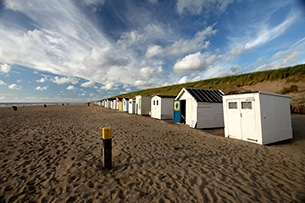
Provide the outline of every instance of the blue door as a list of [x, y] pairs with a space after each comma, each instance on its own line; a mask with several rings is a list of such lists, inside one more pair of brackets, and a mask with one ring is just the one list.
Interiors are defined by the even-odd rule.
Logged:
[[178, 123], [185, 123], [185, 100], [175, 100], [173, 103], [173, 122]]

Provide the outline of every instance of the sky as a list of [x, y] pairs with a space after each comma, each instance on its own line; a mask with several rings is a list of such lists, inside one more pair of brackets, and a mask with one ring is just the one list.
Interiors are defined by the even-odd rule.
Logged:
[[196, 81], [212, 78], [287, 67], [305, 63], [305, 0], [299, 0], [152, 0], [55, 0], [51, 1], [39, 0], [0, 0], [0, 102], [83, 102], [94, 101], [138, 90]]

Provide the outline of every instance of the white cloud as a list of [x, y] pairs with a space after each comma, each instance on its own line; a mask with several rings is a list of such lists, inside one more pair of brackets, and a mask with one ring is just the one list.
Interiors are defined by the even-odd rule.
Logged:
[[65, 89], [70, 90], [75, 90], [76, 88], [72, 85], [70, 85]]
[[114, 83], [113, 82], [109, 82], [111, 83], [108, 83], [101, 87], [101, 89], [106, 90], [110, 90], [116, 88]]
[[211, 55], [208, 53], [202, 53], [198, 52], [194, 54], [190, 54], [181, 59], [178, 59], [173, 67], [174, 71], [177, 73], [187, 72], [191, 71], [204, 70], [206, 69], [216, 61], [222, 57], [220, 56], [215, 55]]
[[169, 27], [168, 26], [161, 23], [152, 23], [150, 22], [145, 26], [143, 32], [145, 33], [142, 35], [147, 36], [148, 39], [168, 39], [168, 36], [173, 34], [173, 30]]
[[287, 19], [278, 25], [274, 27], [270, 28], [266, 25], [262, 25], [260, 29], [257, 34], [256, 38], [255, 38], [251, 40], [245, 44], [245, 49], [249, 49], [253, 47], [259, 46], [276, 38], [285, 32], [289, 27], [295, 21], [296, 17], [296, 15], [290, 15]]
[[193, 81], [193, 82], [201, 80], [201, 76], [197, 76], [191, 80]]
[[157, 45], [153, 45], [148, 48], [146, 53], [146, 57], [151, 57], [156, 55], [160, 55], [163, 51], [161, 46]]
[[179, 79], [178, 84], [183, 84], [189, 82], [188, 77], [189, 76], [183, 76], [183, 77]]
[[4, 81], [0, 80], [0, 85], [6, 85], [6, 83]]
[[0, 67], [0, 73], [5, 73], [6, 74], [10, 71], [11, 67], [10, 65], [6, 64], [1, 64]]
[[90, 87], [94, 85], [96, 83], [93, 81], [87, 81], [89, 82], [82, 83], [81, 86], [84, 87]]
[[[46, 71], [54, 74], [63, 75], [69, 75], [86, 79], [91, 80], [93, 73], [102, 68], [99, 66], [86, 66], [85, 60], [91, 53], [93, 47], [106, 53], [107, 49], [116, 51], [113, 46], [103, 34], [98, 27], [92, 23], [74, 3], [73, 1], [59, 1], [53, 2], [49, 1], [43, 2], [43, 9], [37, 9], [37, 5], [41, 5], [41, 1], [34, 0], [30, 2], [20, 1], [6, 1], [5, 4], [6, 7], [26, 16], [32, 21], [26, 21], [21, 24], [4, 19], [0, 23], [0, 61], [10, 64], [19, 64], [41, 71]], [[87, 1], [88, 4], [102, 4], [104, 1]], [[34, 29], [28, 30], [28, 27], [21, 27], [25, 25], [35, 26]], [[118, 52], [115, 57], [124, 55]], [[89, 69], [91, 71], [84, 71]], [[10, 24], [10, 26], [5, 25]]]
[[[254, 27], [251, 23], [240, 30], [238, 32], [238, 37], [234, 38], [232, 44], [234, 44], [232, 49], [229, 54], [231, 56], [236, 56], [240, 54], [244, 53], [250, 49], [265, 45], [266, 43], [270, 42], [275, 39], [282, 35], [297, 19], [297, 14], [291, 14], [282, 22], [274, 26], [268, 25], [268, 21], [264, 21], [257, 23], [256, 22]], [[245, 33], [247, 34], [243, 36], [239, 36], [239, 33]], [[253, 30], [250, 33], [249, 30]]]
[[180, 15], [184, 13], [184, 12], [188, 12], [194, 15], [196, 14], [199, 15], [203, 10], [208, 13], [210, 12], [210, 13], [214, 12], [219, 13], [223, 12], [229, 4], [234, 2], [234, 0], [191, 0], [193, 1], [185, 0], [178, 0], [177, 3], [177, 11]]
[[10, 89], [17, 90], [21, 90], [22, 88], [22, 87], [16, 84], [12, 84], [7, 87]]
[[151, 78], [152, 77], [154, 72], [153, 68], [149, 67], [144, 67], [140, 69], [140, 74], [143, 78], [147, 80]]
[[121, 36], [119, 40], [117, 42], [118, 45], [123, 48], [127, 48], [133, 46], [142, 42], [146, 40], [147, 38], [144, 34], [140, 33], [141, 32], [137, 30], [133, 30], [130, 32], [124, 32]]
[[61, 77], [61, 78], [57, 76], [56, 76], [52, 79], [52, 83], [53, 82], [57, 84], [64, 84], [68, 83], [77, 84], [78, 82], [78, 80], [74, 78], [65, 77]]
[[244, 52], [245, 50], [245, 45], [241, 44], [243, 45], [239, 45], [239, 46], [232, 49], [229, 54], [231, 56], [236, 56]]
[[[277, 52], [269, 58], [268, 57], [265, 61], [259, 60], [253, 64], [251, 64], [248, 66], [255, 67], [256, 67], [254, 71], [260, 71], [272, 69], [276, 69], [289, 66], [297, 61], [298, 61], [299, 58], [302, 58], [302, 48], [298, 47], [300, 46], [296, 46], [295, 47], [291, 47], [291, 48], [286, 50], [282, 50]], [[304, 63], [304, 61], [301, 61], [301, 63]]]
[[37, 82], [42, 83], [46, 82], [47, 78], [41, 78], [38, 80], [35, 81]]
[[206, 40], [209, 36], [213, 35], [218, 31], [214, 29], [213, 28], [214, 25], [210, 26], [208, 26], [208, 27], [201, 31], [197, 32], [193, 38], [189, 40], [184, 40], [180, 39], [179, 41], [176, 41], [172, 44], [166, 47], [162, 48], [161, 46], [157, 45], [153, 45], [148, 48], [146, 53], [146, 57], [159, 56], [180, 56], [180, 55], [189, 53], [199, 51], [206, 48], [210, 45], [210, 41]]
[[101, 67], [105, 67], [105, 68], [113, 66], [124, 66], [128, 65], [129, 61], [128, 57], [126, 57], [122, 56], [114, 51], [110, 50], [98, 50], [94, 48], [90, 54], [90, 55], [84, 58], [84, 62], [87, 67], [95, 67], [93, 68]]
[[174, 71], [177, 72], [185, 72], [193, 70], [198, 70], [202, 68], [203, 63], [203, 59], [200, 52], [196, 52], [198, 53], [188, 55], [186, 56], [182, 59], [178, 60], [174, 66]]
[[147, 82], [142, 80], [136, 80], [134, 83], [135, 86], [140, 87], [145, 87], [147, 84]]
[[195, 78], [191, 79], [190, 80], [190, 76], [184, 76], [180, 78], [178, 82], [178, 84], [182, 84], [190, 82], [193, 82], [201, 80], [201, 76], [196, 76]]
[[162, 73], [163, 71], [163, 67], [161, 66], [160, 65], [157, 69], [157, 73]]
[[39, 86], [38, 85], [35, 89], [39, 91], [47, 90], [48, 88], [48, 86], [43, 86], [45, 87]]

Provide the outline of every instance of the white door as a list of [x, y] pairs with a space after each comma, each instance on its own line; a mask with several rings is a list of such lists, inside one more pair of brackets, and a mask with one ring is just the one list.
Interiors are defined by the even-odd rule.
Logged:
[[154, 101], [153, 99], [152, 106], [151, 110], [152, 108], [151, 116], [154, 118], [158, 118], [158, 113], [157, 115], [158, 109], [158, 101], [156, 98]]
[[241, 120], [240, 113], [241, 115], [240, 108], [240, 101], [237, 99], [233, 100], [228, 100], [227, 103], [227, 108], [228, 120], [227, 118], [228, 126], [228, 137], [232, 138], [241, 139], [242, 139], [241, 126]]
[[248, 141], [257, 142], [258, 140], [258, 135], [257, 128], [255, 120], [255, 111], [254, 107], [255, 107], [254, 103], [254, 99], [252, 100], [245, 100], [245, 99], [240, 101], [240, 107], [241, 125], [241, 132], [243, 139], [244, 140]]

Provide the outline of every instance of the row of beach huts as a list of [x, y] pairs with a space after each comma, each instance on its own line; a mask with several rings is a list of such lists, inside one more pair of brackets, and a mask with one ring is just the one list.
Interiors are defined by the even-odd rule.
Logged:
[[156, 119], [170, 119], [176, 123], [183, 123], [193, 128], [207, 129], [210, 128], [224, 128], [225, 137], [234, 138], [259, 144], [268, 144], [288, 139], [292, 139], [292, 131], [290, 105], [290, 97], [283, 95], [265, 92], [255, 92], [239, 94], [226, 95], [220, 90], [213, 90], [190, 88], [182, 88], [177, 96], [166, 96], [156, 95], [151, 97], [138, 95], [130, 99], [122, 98], [108, 98], [94, 103], [97, 105], [126, 112], [130, 114], [148, 115]]

